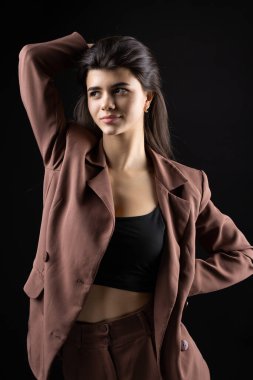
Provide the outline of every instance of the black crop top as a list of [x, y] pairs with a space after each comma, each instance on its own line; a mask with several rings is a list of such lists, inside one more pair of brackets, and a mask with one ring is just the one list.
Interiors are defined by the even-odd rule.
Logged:
[[94, 284], [99, 284], [126, 290], [142, 292], [150, 292], [154, 291], [157, 273], [164, 241], [165, 224], [158, 204], [155, 209], [147, 214], [138, 216], [122, 217], [115, 217], [115, 229], [104, 255], [100, 263], [98, 271], [94, 280]]

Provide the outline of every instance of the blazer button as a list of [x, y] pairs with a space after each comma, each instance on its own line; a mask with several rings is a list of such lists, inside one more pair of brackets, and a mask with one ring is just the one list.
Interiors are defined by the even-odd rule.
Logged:
[[46, 251], [44, 251], [43, 254], [43, 258], [44, 262], [47, 262], [49, 259], [49, 253]]
[[110, 331], [109, 330], [109, 328], [107, 324], [103, 324], [102, 326], [101, 324], [101, 331], [106, 332]]
[[187, 340], [183, 339], [182, 341], [181, 339], [181, 351], [185, 351], [189, 348], [189, 344]]

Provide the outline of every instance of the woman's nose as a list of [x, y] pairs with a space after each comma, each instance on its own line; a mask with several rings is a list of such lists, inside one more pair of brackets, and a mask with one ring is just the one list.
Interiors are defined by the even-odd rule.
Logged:
[[104, 97], [102, 101], [102, 109], [113, 108], [114, 110], [115, 106], [115, 102], [112, 96], [108, 95]]

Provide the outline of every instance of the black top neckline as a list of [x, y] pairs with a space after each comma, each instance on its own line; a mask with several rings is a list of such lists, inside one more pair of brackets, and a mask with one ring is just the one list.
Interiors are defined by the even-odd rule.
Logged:
[[144, 218], [150, 216], [152, 214], [158, 209], [159, 205], [158, 203], [155, 208], [150, 212], [146, 214], [134, 216], [115, 216], [115, 219], [118, 220], [118, 219], [120, 220], [124, 220], [135, 219]]

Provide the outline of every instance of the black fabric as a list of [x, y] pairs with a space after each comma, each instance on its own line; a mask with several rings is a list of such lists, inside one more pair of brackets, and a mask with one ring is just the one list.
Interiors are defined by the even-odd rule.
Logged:
[[100, 263], [98, 271], [94, 280], [94, 284], [98, 284], [132, 291], [145, 292], [151, 292], [154, 290], [158, 268], [164, 241], [164, 236], [165, 226], [163, 217], [158, 204], [155, 209], [149, 213], [144, 215], [127, 217], [115, 217], [115, 229], [106, 251]]

